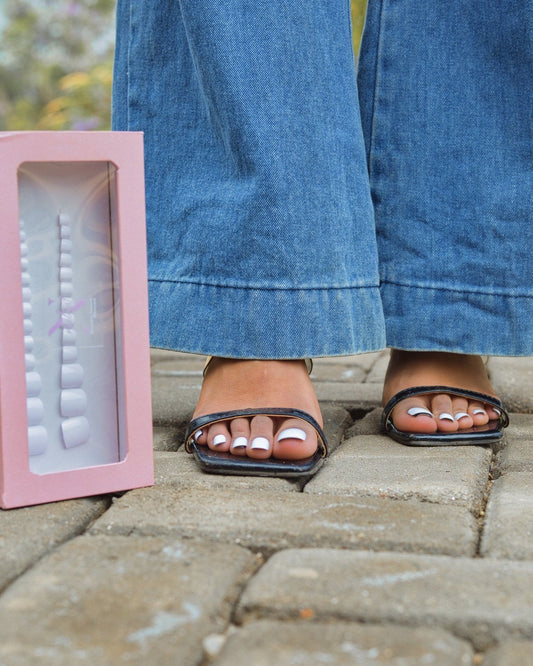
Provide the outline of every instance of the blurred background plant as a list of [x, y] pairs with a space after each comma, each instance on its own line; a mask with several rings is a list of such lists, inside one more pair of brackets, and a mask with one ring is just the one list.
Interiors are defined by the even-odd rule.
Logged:
[[[110, 125], [111, 89], [114, 40], [114, 22], [115, 0], [0, 0], [0, 131], [25, 130], [107, 130]], [[367, 0], [350, 0], [354, 40], [354, 51], [358, 51]]]

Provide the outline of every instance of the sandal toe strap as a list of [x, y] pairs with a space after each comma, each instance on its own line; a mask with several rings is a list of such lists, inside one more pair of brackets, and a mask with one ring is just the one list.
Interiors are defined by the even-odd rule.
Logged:
[[387, 431], [394, 427], [390, 417], [393, 410], [397, 404], [406, 398], [431, 394], [439, 394], [443, 393], [478, 401], [491, 406], [500, 412], [499, 423], [501, 427], [507, 427], [509, 423], [509, 417], [500, 400], [490, 395], [475, 391], [453, 387], [452, 386], [422, 386], [405, 389], [395, 394], [387, 403], [383, 409], [383, 426]]

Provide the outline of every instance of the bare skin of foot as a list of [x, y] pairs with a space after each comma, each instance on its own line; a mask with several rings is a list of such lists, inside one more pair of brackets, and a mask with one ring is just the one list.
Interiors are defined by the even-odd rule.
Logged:
[[[200, 396], [193, 418], [214, 413], [240, 409], [277, 408], [291, 408], [307, 412], [322, 426], [322, 419], [317, 399], [304, 361], [284, 361], [270, 360], [266, 361], [213, 358], [205, 374]], [[300, 419], [290, 418], [273, 418], [262, 414], [249, 418], [236, 418], [209, 426], [196, 436], [196, 442], [213, 450], [258, 459], [265, 459], [271, 457], [288, 460], [302, 459], [314, 454], [318, 444], [316, 432], [310, 425]]]
[[[411, 352], [392, 349], [385, 380], [383, 395], [383, 405], [400, 390], [419, 386], [440, 385], [472, 390], [496, 397], [482, 359], [478, 356], [439, 352]], [[417, 433], [454, 432], [485, 424], [500, 417], [498, 412], [484, 403], [444, 394], [412, 397], [401, 401], [394, 409], [391, 416], [395, 427], [402, 431]], [[420, 413], [412, 408], [423, 408], [432, 414]]]

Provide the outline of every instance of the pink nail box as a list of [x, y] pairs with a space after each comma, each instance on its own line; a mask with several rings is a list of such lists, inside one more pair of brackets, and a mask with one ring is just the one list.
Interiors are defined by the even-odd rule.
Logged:
[[0, 185], [2, 212], [0, 219], [0, 386], [0, 507], [7, 508], [120, 491], [153, 484], [153, 462], [147, 296], [142, 133], [132, 132], [0, 132]]

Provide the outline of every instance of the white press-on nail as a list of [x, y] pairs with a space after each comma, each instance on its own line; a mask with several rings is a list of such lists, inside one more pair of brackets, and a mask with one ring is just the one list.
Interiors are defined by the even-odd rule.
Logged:
[[449, 413], [441, 413], [438, 418], [440, 419], [438, 420], [448, 420], [453, 422], [454, 420], [453, 416]]
[[37, 426], [32, 426], [28, 428], [28, 438], [29, 456], [42, 455], [46, 450], [48, 439], [47, 431], [43, 426], [39, 425]]
[[25, 335], [29, 335], [33, 332], [33, 327], [31, 319], [27, 318], [26, 317], [23, 321], [23, 330]]
[[62, 344], [63, 346], [74, 345], [76, 341], [76, 331], [73, 329], [63, 329], [62, 332]]
[[499, 416], [501, 416], [502, 413], [501, 410], [495, 407], [492, 407], [493, 411]]
[[212, 443], [213, 446], [218, 446], [223, 444], [227, 441], [226, 437], [222, 434], [221, 434], [214, 436]]
[[433, 417], [433, 415], [431, 411], [426, 408], [418, 407], [412, 407], [407, 410], [408, 415], [412, 416], [425, 415], [432, 417]]
[[44, 406], [42, 400], [36, 397], [32, 397], [27, 399], [27, 408], [28, 426], [35, 426], [41, 424], [44, 417]]
[[64, 329], [70, 329], [74, 328], [75, 321], [75, 317], [74, 314], [70, 313], [63, 312], [60, 317], [61, 321], [61, 327]]
[[77, 347], [73, 345], [62, 346], [62, 363], [67, 364], [73, 363], [77, 361]]
[[60, 227], [60, 238], [63, 239], [70, 239], [71, 237], [71, 230], [70, 226], [66, 224], [62, 224]]
[[60, 269], [60, 273], [59, 278], [61, 282], [70, 282], [72, 281], [73, 273], [72, 268], [68, 267], [61, 267]]
[[243, 436], [239, 436], [233, 441], [231, 445], [231, 449], [239, 449], [246, 448], [248, 443], [248, 442], [247, 438]]
[[22, 286], [25, 287], [30, 287], [31, 283], [31, 278], [29, 273], [27, 272], [22, 272], [21, 276], [22, 282]]
[[25, 302], [23, 304], [23, 316], [29, 319], [32, 315], [32, 307], [31, 303]]
[[73, 294], [73, 286], [71, 282], [60, 282], [60, 296], [65, 297], [71, 297]]
[[72, 312], [74, 305], [74, 300], [71, 298], [66, 297], [62, 297], [60, 300], [60, 310], [65, 313], [69, 313]]
[[61, 427], [62, 434], [65, 447], [70, 448], [84, 444], [89, 440], [90, 433], [89, 422], [85, 417], [82, 416], [78, 417], [70, 418], [62, 422]]
[[255, 437], [251, 443], [250, 448], [254, 450], [263, 450], [268, 451], [270, 448], [270, 444], [269, 440], [263, 437]]
[[87, 397], [85, 392], [81, 389], [68, 389], [66, 390], [62, 390], [60, 396], [60, 412], [62, 417], [66, 417], [83, 416], [87, 408]]
[[60, 254], [59, 265], [61, 267], [71, 267], [72, 265], [72, 257], [70, 253], [62, 253]]
[[461, 419], [467, 417], [469, 417], [469, 414], [464, 412], [457, 412], [455, 415], [455, 420], [459, 421]]
[[36, 364], [36, 360], [34, 355], [30, 353], [26, 353], [25, 356], [25, 367], [26, 371], [30, 371], [35, 369]]
[[40, 374], [34, 371], [26, 372], [26, 393], [27, 397], [34, 397], [38, 396], [41, 390], [42, 384], [41, 378]]
[[65, 364], [61, 366], [61, 388], [63, 389], [78, 388], [82, 386], [84, 377], [84, 372], [83, 368], [80, 364], [74, 363], [72, 364]]
[[485, 415], [486, 413], [486, 411], [482, 409], [477, 409], [473, 410], [473, 412], [474, 415], [478, 415], [480, 414]]
[[196, 431], [193, 438], [195, 442], [198, 442], [198, 440], [201, 436], [203, 433], [204, 432], [200, 429], [201, 430]]
[[68, 214], [64, 213], [59, 213], [58, 218], [58, 223], [61, 225], [66, 225], [70, 224], [70, 217]]
[[33, 351], [34, 345], [34, 340], [32, 336], [24, 336], [24, 348], [26, 353], [29, 353]]
[[294, 428], [289, 428], [284, 430], [279, 433], [277, 440], [281, 441], [285, 439], [297, 439], [305, 442], [307, 436], [305, 432], [301, 429], [293, 427]]
[[64, 238], [60, 240], [60, 253], [70, 253], [72, 250], [72, 242], [70, 239]]

